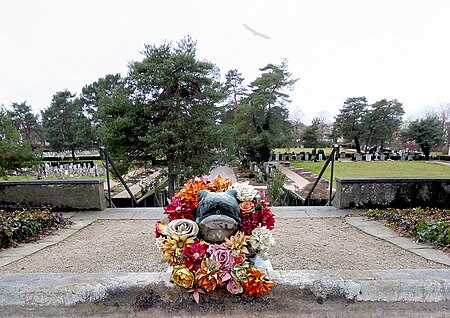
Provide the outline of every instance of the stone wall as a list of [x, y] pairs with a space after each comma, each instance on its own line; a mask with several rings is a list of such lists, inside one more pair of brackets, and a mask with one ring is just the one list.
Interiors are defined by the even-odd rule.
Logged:
[[450, 208], [450, 179], [442, 178], [412, 178], [336, 178], [336, 195], [333, 202], [334, 207], [342, 209], [347, 208], [391, 208], [428, 207]]
[[0, 208], [6, 209], [37, 208], [50, 208], [54, 210], [61, 211], [90, 210], [104, 210], [106, 207], [106, 201], [104, 191], [104, 179], [86, 179], [84, 180], [44, 180], [22, 181], [10, 181], [0, 182]]

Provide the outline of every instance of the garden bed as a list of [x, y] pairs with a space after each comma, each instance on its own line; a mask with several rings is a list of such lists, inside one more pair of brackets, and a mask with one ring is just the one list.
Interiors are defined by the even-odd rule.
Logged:
[[367, 211], [367, 216], [371, 219], [380, 221], [397, 232], [402, 236], [406, 236], [412, 238], [418, 242], [430, 243], [443, 250], [450, 253], [450, 210], [443, 209], [429, 208], [424, 209], [420, 208], [414, 208], [412, 209], [394, 209], [380, 210], [376, 209]]
[[20, 243], [26, 243], [37, 240], [46, 235], [48, 235], [53, 231], [64, 227], [73, 223], [69, 220], [65, 219], [62, 215], [48, 210], [43, 210], [35, 209], [33, 210], [13, 211], [11, 212], [0, 210], [0, 250], [11, 247], [15, 247]]

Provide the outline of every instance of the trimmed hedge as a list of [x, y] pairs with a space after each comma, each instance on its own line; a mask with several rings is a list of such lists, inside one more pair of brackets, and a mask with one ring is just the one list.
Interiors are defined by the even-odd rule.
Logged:
[[376, 209], [367, 211], [367, 216], [371, 219], [378, 220], [383, 222], [390, 227], [393, 228], [402, 235], [410, 237], [419, 242], [424, 242], [433, 244], [444, 249], [445, 250], [450, 251], [450, 210], [431, 208], [421, 209], [423, 208], [414, 208], [412, 209], [394, 209], [380, 210]]
[[37, 240], [43, 236], [48, 234], [57, 229], [62, 228], [72, 223], [71, 221], [64, 218], [61, 214], [45, 210], [34, 209], [30, 210], [8, 212], [0, 209], [0, 249], [16, 246], [19, 243], [24, 243]]

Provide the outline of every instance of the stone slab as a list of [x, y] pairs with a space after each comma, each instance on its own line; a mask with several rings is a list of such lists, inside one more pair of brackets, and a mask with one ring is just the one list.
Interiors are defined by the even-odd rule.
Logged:
[[[329, 299], [336, 300], [380, 302], [401, 302], [446, 303], [450, 301], [450, 270], [411, 270], [336, 271], [273, 271], [270, 276], [277, 286], [263, 299], [270, 304], [289, 300], [294, 303], [305, 299], [314, 298], [323, 302]], [[129, 301], [143, 295], [147, 295], [169, 306], [175, 302], [190, 305], [192, 300], [184, 289], [169, 283], [168, 273], [108, 273], [90, 274], [68, 273], [61, 274], [53, 273], [44, 274], [0, 274], [0, 307], [16, 305], [23, 306], [69, 306], [95, 302], [100, 303], [118, 304], [122, 301]], [[222, 301], [232, 301], [229, 296]], [[212, 294], [203, 297], [217, 297]], [[146, 293], [151, 290], [151, 294]]]

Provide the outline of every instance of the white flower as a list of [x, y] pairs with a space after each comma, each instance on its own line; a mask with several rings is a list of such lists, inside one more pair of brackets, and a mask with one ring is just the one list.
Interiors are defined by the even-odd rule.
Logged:
[[258, 193], [258, 192], [251, 184], [250, 186], [248, 182], [243, 182], [245, 183], [235, 183], [231, 185], [229, 189], [234, 189], [237, 193], [237, 199], [242, 202], [247, 201], [252, 201]]
[[258, 227], [253, 230], [250, 239], [250, 244], [253, 249], [257, 254], [261, 254], [266, 253], [269, 249], [269, 248], [275, 244], [275, 241], [270, 230], [266, 228], [268, 227], [262, 226], [264, 227]]
[[176, 234], [181, 237], [181, 236], [194, 237], [198, 234], [199, 230], [197, 223], [191, 220], [185, 219], [175, 219], [177, 220], [172, 220], [167, 226], [165, 229], [166, 234], [170, 236], [174, 234]]

